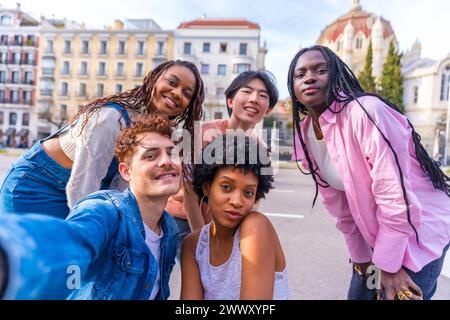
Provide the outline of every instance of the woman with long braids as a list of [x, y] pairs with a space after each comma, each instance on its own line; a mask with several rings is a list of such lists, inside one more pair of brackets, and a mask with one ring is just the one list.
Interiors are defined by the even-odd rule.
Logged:
[[[348, 66], [328, 48], [317, 45], [300, 50], [291, 62], [288, 75], [288, 88], [292, 99], [295, 143], [293, 158], [300, 161], [307, 172], [302, 172], [312, 176], [316, 189], [313, 206], [320, 191], [326, 209], [337, 219], [337, 228], [343, 233], [354, 267], [348, 295], [349, 299], [411, 299], [430, 299], [435, 292], [439, 276], [450, 241], [450, 178], [441, 171], [439, 163], [430, 158], [420, 142], [420, 137], [408, 120], [395, 105], [375, 94], [365, 92]], [[372, 288], [372, 278], [380, 279], [378, 290]], [[367, 278], [371, 270], [375, 271], [375, 277]]]
[[114, 156], [115, 145], [121, 129], [127, 127], [141, 114], [148, 114], [156, 112], [166, 115], [178, 124], [183, 123], [183, 128], [193, 134], [194, 122], [201, 119], [204, 96], [203, 82], [195, 65], [187, 61], [171, 60], [158, 66], [144, 78], [142, 85], [125, 92], [94, 100], [82, 109], [69, 124], [54, 134], [38, 142], [11, 166], [0, 189], [0, 213], [9, 213], [22, 214], [30, 212], [39, 213], [65, 218], [74, 204], [83, 197], [98, 190], [111, 189], [122, 191], [129, 185], [118, 174], [118, 163]]

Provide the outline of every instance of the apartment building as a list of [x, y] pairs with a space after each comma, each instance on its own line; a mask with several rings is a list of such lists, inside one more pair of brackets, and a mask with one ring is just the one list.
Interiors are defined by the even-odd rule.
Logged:
[[264, 64], [267, 48], [260, 46], [260, 25], [244, 19], [221, 19], [201, 18], [195, 20], [181, 23], [174, 32], [174, 57], [193, 62], [198, 68], [204, 82], [206, 94], [204, 109], [205, 120], [228, 118], [224, 92], [226, 88], [239, 73], [250, 70], [264, 69]]
[[39, 31], [39, 22], [34, 19], [22, 11], [19, 3], [15, 9], [0, 9], [0, 143], [9, 147], [28, 146], [29, 142], [35, 138], [34, 131], [32, 127], [34, 122], [35, 93], [38, 55]]

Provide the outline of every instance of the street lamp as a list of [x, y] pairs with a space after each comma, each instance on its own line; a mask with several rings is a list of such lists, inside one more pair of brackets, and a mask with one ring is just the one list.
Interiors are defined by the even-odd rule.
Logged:
[[445, 134], [444, 162], [445, 166], [449, 165], [448, 164], [448, 159], [449, 153], [448, 146], [450, 130], [450, 82], [448, 83], [447, 100], [448, 100], [447, 107], [446, 127]]

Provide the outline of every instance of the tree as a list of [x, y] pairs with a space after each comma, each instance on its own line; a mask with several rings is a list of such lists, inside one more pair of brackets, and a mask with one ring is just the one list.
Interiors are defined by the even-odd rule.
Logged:
[[40, 111], [42, 112], [38, 112], [38, 118], [46, 121], [54, 125], [59, 129], [63, 127], [62, 126], [66, 124], [67, 120], [67, 116], [65, 113], [57, 117], [53, 114], [50, 107], [45, 108], [47, 109]]
[[380, 95], [382, 96], [394, 104], [404, 113], [403, 94], [403, 78], [401, 72], [401, 54], [399, 54], [395, 48], [393, 40], [391, 40], [386, 61], [383, 67], [381, 79], [381, 88]]
[[372, 47], [372, 43], [370, 40], [367, 53], [365, 63], [364, 69], [361, 72], [358, 77], [358, 79], [361, 85], [365, 91], [373, 93], [376, 93], [376, 88], [375, 79], [372, 75], [372, 68], [373, 58]]

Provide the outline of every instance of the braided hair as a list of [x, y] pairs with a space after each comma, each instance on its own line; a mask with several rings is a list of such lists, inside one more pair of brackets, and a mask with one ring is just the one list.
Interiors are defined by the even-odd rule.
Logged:
[[[317, 172], [318, 166], [314, 167], [308, 152], [300, 127], [301, 122], [308, 113], [306, 106], [301, 104], [296, 98], [294, 90], [293, 78], [296, 65], [300, 56], [306, 52], [311, 51], [319, 51], [323, 56], [327, 64], [329, 77], [327, 87], [328, 107], [327, 109], [334, 113], [340, 113], [350, 101], [355, 100], [367, 116], [377, 129], [393, 154], [398, 170], [406, 208], [408, 222], [415, 232], [417, 243], [419, 243], [418, 233], [411, 221], [410, 215], [409, 202], [404, 182], [403, 173], [399, 163], [398, 157], [390, 142], [357, 98], [364, 96], [373, 96], [378, 98], [388, 106], [401, 114], [404, 114], [394, 104], [377, 94], [365, 92], [352, 71], [333, 51], [326, 47], [318, 45], [315, 45], [310, 47], [304, 48], [297, 53], [291, 62], [288, 73], [288, 88], [292, 102], [292, 110], [294, 127], [292, 132], [295, 140], [295, 130], [297, 133], [310, 170], [310, 172], [306, 172], [302, 170], [297, 161], [297, 165], [301, 172], [305, 174], [311, 174], [315, 184], [316, 190], [313, 202], [313, 207], [317, 198], [319, 185], [325, 188], [330, 187], [327, 183]], [[450, 179], [440, 168], [440, 163], [432, 159], [420, 142], [421, 138], [407, 118], [408, 123], [411, 128], [411, 132], [415, 148], [415, 154], [423, 172], [430, 178], [434, 188], [443, 191], [446, 195], [450, 197]], [[336, 111], [331, 109], [330, 106], [332, 101], [342, 102], [342, 108]], [[297, 155], [296, 146], [294, 143], [294, 151]]]
[[150, 72], [144, 79], [142, 85], [124, 92], [115, 94], [104, 98], [100, 98], [93, 101], [86, 105], [72, 120], [72, 122], [79, 118], [81, 114], [86, 114], [82, 127], [83, 130], [90, 117], [103, 106], [110, 102], [117, 103], [130, 110], [143, 110], [143, 114], [148, 114], [158, 112], [152, 102], [154, 97], [155, 84], [162, 74], [172, 66], [182, 66], [187, 68], [194, 74], [196, 81], [195, 89], [189, 105], [184, 112], [173, 119], [177, 125], [183, 122], [183, 128], [189, 131], [192, 137], [194, 130], [194, 122], [199, 121], [202, 117], [202, 106], [204, 99], [204, 88], [202, 79], [196, 66], [191, 62], [180, 60], [170, 60], [159, 65]]

